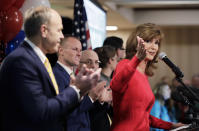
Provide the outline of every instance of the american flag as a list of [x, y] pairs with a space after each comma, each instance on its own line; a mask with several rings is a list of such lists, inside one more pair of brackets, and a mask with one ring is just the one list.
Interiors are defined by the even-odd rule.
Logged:
[[74, 22], [73, 35], [78, 38], [79, 38], [82, 44], [82, 50], [91, 49], [92, 49], [91, 45], [89, 29], [88, 24], [86, 12], [84, 4], [84, 1], [82, 0], [75, 0], [74, 7]]

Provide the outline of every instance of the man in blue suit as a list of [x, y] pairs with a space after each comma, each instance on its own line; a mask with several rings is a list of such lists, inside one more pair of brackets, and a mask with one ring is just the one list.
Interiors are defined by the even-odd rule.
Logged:
[[[78, 66], [80, 61], [81, 54], [82, 48], [80, 41], [76, 38], [72, 36], [65, 36], [65, 37], [61, 43], [61, 45], [59, 49], [58, 50], [58, 60], [54, 67], [53, 66], [53, 71], [55, 75], [56, 80], [58, 83], [59, 87], [59, 91], [62, 92], [66, 87], [67, 89], [71, 81], [70, 80], [71, 78], [74, 73], [73, 72], [74, 68]], [[99, 96], [100, 98], [100, 92], [103, 90], [106, 83], [104, 82], [100, 82], [97, 86], [97, 87], [89, 91], [89, 96], [87, 95], [82, 99], [80, 103], [67, 117], [67, 123], [66, 128], [67, 126], [67, 131], [90, 131], [90, 124], [89, 113], [88, 111], [92, 108], [94, 107], [93, 102], [96, 101]]]
[[58, 47], [63, 38], [62, 29], [62, 23], [60, 15], [54, 10], [47, 7], [38, 7], [28, 11], [25, 16], [24, 28], [27, 37], [24, 43], [5, 58], [0, 68], [0, 87], [1, 91], [0, 98], [1, 107], [0, 110], [2, 122], [1, 127], [3, 131], [63, 131], [63, 120], [68, 112], [78, 105], [80, 98], [85, 94], [93, 87], [95, 87], [100, 75], [100, 70], [94, 72], [94, 71], [88, 69], [84, 66], [78, 75], [74, 80], [73, 86], [66, 88], [60, 93], [57, 89], [57, 84], [53, 76], [51, 66], [45, 66], [46, 60], [47, 62], [46, 53], [54, 53], [58, 51]]

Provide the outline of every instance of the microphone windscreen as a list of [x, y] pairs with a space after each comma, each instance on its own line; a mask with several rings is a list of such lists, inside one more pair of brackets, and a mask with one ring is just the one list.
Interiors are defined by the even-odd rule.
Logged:
[[165, 52], [161, 52], [160, 54], [159, 52], [159, 59], [161, 59], [161, 60], [165, 57], [167, 56]]

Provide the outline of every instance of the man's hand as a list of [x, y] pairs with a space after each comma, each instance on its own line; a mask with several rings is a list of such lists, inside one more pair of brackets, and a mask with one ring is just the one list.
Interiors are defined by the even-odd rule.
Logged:
[[95, 86], [97, 87], [92, 88], [89, 92], [89, 94], [88, 94], [92, 99], [94, 101], [98, 100], [101, 96], [103, 91], [104, 91], [106, 85], [106, 81], [102, 81], [100, 82]]
[[92, 88], [96, 86], [100, 78], [101, 68], [100, 68], [95, 71], [91, 69], [86, 68], [86, 67], [87, 66], [83, 65], [76, 77], [74, 81], [74, 85], [78, 88], [80, 89], [80, 95], [83, 96], [88, 93], [88, 91]]
[[112, 89], [111, 91], [110, 87], [107, 87], [102, 90], [104, 91], [102, 91], [100, 96], [99, 99], [100, 102], [104, 102], [111, 103], [112, 101]]

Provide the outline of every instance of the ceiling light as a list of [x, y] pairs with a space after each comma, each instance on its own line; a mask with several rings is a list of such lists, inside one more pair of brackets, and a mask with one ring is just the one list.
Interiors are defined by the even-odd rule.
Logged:
[[106, 30], [109, 31], [114, 31], [118, 30], [118, 27], [116, 26], [106, 26]]

